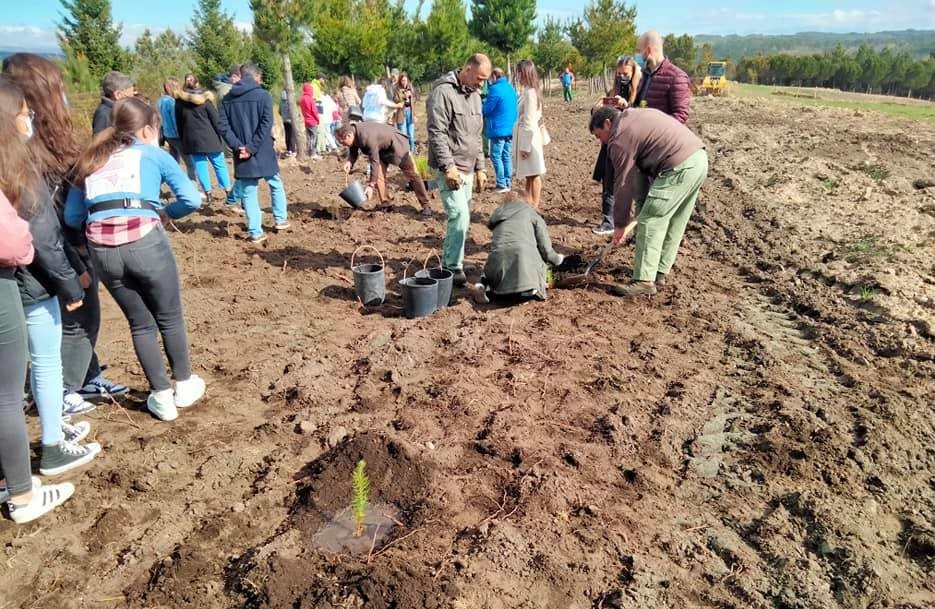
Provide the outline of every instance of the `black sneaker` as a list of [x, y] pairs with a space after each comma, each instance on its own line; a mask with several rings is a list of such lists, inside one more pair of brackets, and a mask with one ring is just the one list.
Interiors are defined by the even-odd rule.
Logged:
[[592, 229], [592, 232], [597, 235], [603, 236], [612, 235], [614, 231], [614, 227], [613, 224], [605, 221], [599, 225]]
[[667, 277], [665, 273], [657, 272], [655, 280], [656, 287], [662, 287], [666, 285], [666, 281]]
[[453, 277], [452, 282], [455, 287], [463, 287], [467, 282], [467, 278], [465, 274], [462, 269], [451, 269], [446, 267], [446, 271], [447, 269], [453, 273]]
[[40, 463], [40, 474], [48, 476], [56, 475], [86, 464], [95, 458], [102, 448], [97, 442], [84, 445], [62, 441], [58, 444], [48, 445], [43, 445]]

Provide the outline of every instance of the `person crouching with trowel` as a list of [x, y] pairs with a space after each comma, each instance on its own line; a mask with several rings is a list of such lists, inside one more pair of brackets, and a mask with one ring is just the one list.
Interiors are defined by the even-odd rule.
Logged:
[[612, 290], [620, 296], [652, 295], [664, 284], [676, 258], [687, 225], [708, 170], [708, 159], [703, 143], [693, 132], [673, 118], [655, 109], [643, 108], [629, 108], [621, 112], [611, 108], [600, 108], [593, 113], [589, 125], [591, 133], [608, 147], [609, 158], [615, 169], [614, 242], [617, 247], [625, 242], [632, 212], [632, 203], [639, 195], [647, 178], [651, 182], [638, 214], [636, 232], [636, 249], [632, 284], [625, 286], [617, 286]]
[[385, 210], [392, 207], [392, 200], [387, 191], [386, 178], [387, 167], [391, 164], [398, 165], [408, 180], [421, 206], [423, 216], [431, 216], [430, 201], [423, 181], [418, 172], [411, 154], [407, 136], [396, 129], [387, 125], [378, 123], [351, 123], [339, 128], [335, 134], [337, 142], [349, 148], [349, 156], [343, 167], [345, 173], [349, 173], [362, 151], [370, 160], [370, 181], [366, 190], [366, 197], [370, 198], [375, 187], [380, 199], [379, 209]]

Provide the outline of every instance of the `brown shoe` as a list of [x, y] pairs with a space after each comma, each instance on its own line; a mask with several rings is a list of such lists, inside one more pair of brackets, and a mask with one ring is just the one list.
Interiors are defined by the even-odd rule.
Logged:
[[656, 273], [655, 283], [657, 287], [662, 287], [666, 285], [666, 281], [667, 277], [665, 273]]
[[615, 284], [611, 289], [614, 294], [625, 297], [652, 296], [657, 293], [655, 282], [645, 281], [637, 281], [627, 285]]

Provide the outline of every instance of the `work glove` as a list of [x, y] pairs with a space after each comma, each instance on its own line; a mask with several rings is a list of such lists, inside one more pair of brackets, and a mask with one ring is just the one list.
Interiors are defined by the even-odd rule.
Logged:
[[455, 165], [450, 165], [445, 172], [445, 183], [449, 190], [457, 190], [460, 188], [462, 181], [461, 175], [458, 169]]
[[487, 182], [487, 173], [483, 170], [477, 170], [475, 173], [475, 190], [479, 192], [484, 190], [485, 186]]

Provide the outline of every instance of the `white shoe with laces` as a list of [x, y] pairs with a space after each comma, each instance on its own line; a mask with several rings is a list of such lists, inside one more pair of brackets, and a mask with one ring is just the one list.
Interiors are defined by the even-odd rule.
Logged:
[[7, 503], [11, 519], [18, 524], [22, 524], [30, 522], [49, 512], [66, 501], [73, 495], [75, 488], [73, 484], [67, 482], [56, 484], [36, 486], [34, 479], [32, 497], [27, 504], [17, 505], [12, 502]]
[[175, 420], [178, 416], [173, 390], [169, 389], [166, 390], [151, 392], [147, 399], [147, 410], [162, 421], [170, 421]]
[[81, 421], [71, 425], [64, 417], [63, 419], [62, 428], [64, 437], [66, 442], [73, 443], [79, 442], [89, 435], [91, 428], [90, 422], [85, 421]]
[[200, 377], [193, 374], [190, 378], [184, 381], [179, 381], [176, 383], [175, 396], [175, 406], [179, 408], [186, 408], [191, 406], [204, 395], [206, 388], [206, 382]]

